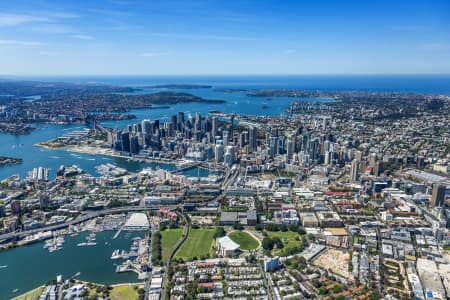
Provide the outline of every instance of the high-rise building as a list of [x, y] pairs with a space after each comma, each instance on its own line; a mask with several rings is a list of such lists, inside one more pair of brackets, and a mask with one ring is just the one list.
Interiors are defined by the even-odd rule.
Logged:
[[239, 134], [239, 146], [240, 148], [244, 148], [247, 143], [246, 137], [248, 134], [248, 133], [244, 131]]
[[287, 157], [288, 159], [292, 159], [295, 151], [295, 142], [293, 138], [294, 137], [289, 137], [287, 143]]
[[148, 136], [152, 134], [153, 129], [153, 125], [150, 120], [146, 120], [148, 119], [141, 121], [142, 133], [144, 136]]
[[121, 137], [121, 151], [128, 152], [130, 152], [130, 136], [129, 132], [122, 132]]
[[249, 148], [250, 152], [252, 152], [256, 151], [257, 147], [257, 132], [256, 128], [252, 126], [252, 127], [249, 128]]
[[278, 138], [275, 136], [271, 136], [269, 139], [269, 153], [270, 157], [274, 157], [277, 153], [278, 145]]
[[211, 136], [214, 138], [217, 134], [218, 126], [217, 122], [217, 118], [216, 117], [212, 117], [211, 124], [212, 122], [211, 127]]
[[235, 150], [236, 150], [235, 146], [227, 146], [226, 149], [226, 154], [231, 154], [231, 161], [232, 163], [236, 160], [235, 155]]
[[352, 182], [356, 182], [358, 180], [359, 166], [359, 161], [356, 159], [354, 159], [351, 164], [350, 175], [350, 179]]
[[277, 154], [282, 155], [285, 153], [285, 136], [279, 136], [278, 139], [278, 145]]
[[171, 118], [171, 125], [173, 126], [174, 130], [176, 129], [178, 125], [177, 120], [177, 115], [172, 115]]
[[218, 162], [222, 162], [223, 160], [224, 153], [224, 149], [223, 145], [217, 144], [219, 145], [215, 145], [215, 153], [214, 151], [215, 156], [215, 160], [218, 164]]
[[183, 127], [185, 121], [184, 112], [178, 112], [178, 124], [183, 125], [180, 127]]
[[443, 206], [445, 199], [446, 190], [446, 186], [442, 184], [434, 183], [436, 184], [433, 184], [431, 199], [431, 203], [430, 203], [432, 207], [436, 207], [439, 206], [439, 207]]
[[132, 136], [130, 139], [130, 151], [128, 151], [132, 154], [138, 154], [140, 149], [139, 148], [139, 141], [138, 136]]
[[223, 134], [223, 144], [226, 148], [228, 146], [229, 142], [229, 135], [228, 131], [224, 131]]

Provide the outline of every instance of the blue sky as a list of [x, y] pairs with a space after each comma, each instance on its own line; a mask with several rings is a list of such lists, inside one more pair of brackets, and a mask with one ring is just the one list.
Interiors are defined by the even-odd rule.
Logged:
[[41, 75], [188, 74], [387, 74], [450, 73], [450, 1], [400, 1], [394, 0], [318, 1], [191, 1], [83, 0], [71, 1], [49, 0], [1, 0], [0, 5], [0, 74], [17, 75]]

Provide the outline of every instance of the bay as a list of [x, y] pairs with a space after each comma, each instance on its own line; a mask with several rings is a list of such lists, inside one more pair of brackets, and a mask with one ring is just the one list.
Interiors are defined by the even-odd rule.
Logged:
[[103, 284], [110, 284], [139, 282], [136, 273], [116, 273], [114, 263], [119, 262], [110, 259], [112, 253], [115, 249], [119, 249], [129, 251], [132, 242], [131, 238], [138, 236], [143, 237], [144, 233], [133, 233], [129, 235], [123, 232], [116, 239], [112, 239], [115, 232], [111, 231], [97, 232], [96, 242], [97, 246], [77, 247], [78, 243], [85, 242], [86, 232], [74, 237], [66, 236], [63, 249], [51, 253], [46, 249], [43, 248], [44, 243], [42, 242], [0, 252], [0, 266], [8, 266], [0, 269], [0, 299], [9, 299], [24, 293], [51, 280], [56, 279], [56, 275], [62, 275], [65, 280], [80, 272], [78, 279]]

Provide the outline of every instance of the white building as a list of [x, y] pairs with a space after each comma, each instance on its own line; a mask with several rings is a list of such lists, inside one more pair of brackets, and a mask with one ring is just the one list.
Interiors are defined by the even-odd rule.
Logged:
[[226, 257], [237, 253], [239, 249], [240, 245], [236, 243], [227, 236], [225, 236], [216, 239], [219, 255]]
[[125, 230], [146, 230], [150, 228], [149, 222], [146, 214], [144, 213], [133, 213], [127, 220], [123, 228]]

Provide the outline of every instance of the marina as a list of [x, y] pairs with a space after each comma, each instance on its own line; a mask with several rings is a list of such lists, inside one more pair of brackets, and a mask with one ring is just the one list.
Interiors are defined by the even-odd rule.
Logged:
[[[135, 237], [143, 238], [144, 234], [140, 232], [135, 232], [124, 234], [113, 240], [114, 231], [96, 232], [96, 245], [77, 248], [77, 244], [86, 242], [89, 232], [82, 232], [75, 236], [66, 235], [64, 245], [61, 249], [51, 252], [43, 247], [46, 242], [38, 242], [25, 246], [0, 252], [0, 299], [9, 299], [25, 291], [30, 290], [45, 283], [59, 275], [69, 279], [74, 274], [80, 273], [77, 279], [105, 284], [114, 284], [140, 281], [134, 272], [116, 272], [116, 267], [111, 259], [111, 253], [116, 249], [129, 249]], [[25, 270], [28, 275], [23, 277]]]

